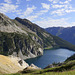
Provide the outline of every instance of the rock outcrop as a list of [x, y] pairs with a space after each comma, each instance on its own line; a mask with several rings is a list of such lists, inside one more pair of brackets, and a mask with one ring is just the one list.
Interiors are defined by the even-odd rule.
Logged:
[[13, 73], [18, 73], [16, 72], [20, 71], [29, 66], [26, 62], [21, 59], [17, 57], [9, 56], [11, 57], [0, 55], [0, 73], [4, 73], [2, 74], [8, 73], [6, 74]]
[[32, 64], [28, 67], [30, 67], [34, 69], [38, 69], [36, 70], [40, 69], [42, 69], [33, 64]]
[[0, 31], [3, 32], [13, 33], [14, 32], [24, 33], [27, 34], [25, 31], [20, 28], [13, 22], [12, 21], [10, 18], [5, 15], [1, 13], [0, 14]]
[[38, 67], [33, 64], [31, 64], [31, 65], [27, 67], [24, 69], [22, 69], [24, 70], [19, 72], [23, 73], [28, 73], [33, 72], [39, 70], [40, 70], [42, 69]]

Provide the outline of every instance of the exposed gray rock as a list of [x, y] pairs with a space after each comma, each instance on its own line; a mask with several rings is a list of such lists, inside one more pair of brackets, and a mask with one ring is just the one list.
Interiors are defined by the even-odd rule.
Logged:
[[12, 21], [12, 20], [8, 18], [8, 17], [1, 13], [0, 14], [0, 31], [3, 32], [13, 33], [13, 32], [26, 33], [24, 34], [28, 35], [26, 31], [24, 31], [20, 28], [13, 22]]
[[35, 69], [42, 69], [40, 68], [33, 64], [32, 64], [28, 67], [31, 67]]
[[52, 64], [49, 65], [43, 69], [50, 68], [56, 67]]
[[[18, 73], [16, 72], [21, 71], [25, 68], [29, 66], [25, 61], [18, 57], [13, 56], [7, 57], [9, 56], [0, 55], [0, 73], [4, 74], [8, 73], [6, 74], [13, 73]], [[18, 62], [21, 60], [22, 64], [21, 66], [21, 63]]]

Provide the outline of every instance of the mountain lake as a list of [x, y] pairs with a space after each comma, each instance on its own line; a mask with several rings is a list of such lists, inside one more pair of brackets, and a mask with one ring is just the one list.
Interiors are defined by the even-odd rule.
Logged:
[[44, 50], [44, 52], [42, 56], [38, 57], [25, 60], [29, 65], [33, 63], [35, 65], [41, 68], [44, 68], [50, 64], [51, 64], [55, 62], [56, 63], [65, 61], [66, 59], [75, 53], [75, 51], [70, 50], [66, 49], [54, 49], [52, 50]]

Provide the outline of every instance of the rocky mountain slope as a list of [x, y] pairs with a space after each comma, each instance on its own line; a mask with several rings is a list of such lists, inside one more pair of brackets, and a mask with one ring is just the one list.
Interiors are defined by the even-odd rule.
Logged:
[[66, 28], [60, 27], [54, 27], [46, 28], [46, 32], [47, 31], [52, 34], [61, 38], [75, 45], [75, 40], [74, 42], [75, 38], [75, 26]]
[[[65, 48], [75, 50], [75, 46], [64, 40], [63, 40], [60, 38], [56, 36], [54, 36], [50, 34], [42, 28], [35, 24], [26, 19], [22, 19], [18, 17], [16, 17], [14, 21], [17, 25], [23, 24], [22, 25], [24, 26], [22, 27], [27, 27], [28, 28], [34, 32], [42, 39], [43, 43], [43, 48], [49, 49], [50, 48]], [[17, 24], [18, 21], [20, 24]], [[21, 26], [20, 25], [20, 27], [21, 27]], [[23, 29], [24, 31], [24, 28]]]
[[4, 73], [2, 74], [9, 73], [7, 74], [11, 73], [15, 73], [19, 71], [24, 69], [25, 68], [29, 66], [26, 62], [17, 57], [15, 57], [11, 56], [11, 57], [0, 55], [0, 73]]
[[[23, 27], [26, 27], [32, 31], [36, 33], [36, 35], [37, 35], [42, 39], [43, 43], [43, 47], [49, 47], [47, 46], [52, 47], [53, 44], [55, 46], [56, 45], [54, 40], [52, 36], [53, 35], [48, 34], [43, 28], [41, 28], [37, 25], [33, 23], [26, 19], [22, 19], [18, 17], [16, 17], [15, 20], [14, 20], [17, 25], [19, 25], [16, 23], [18, 22], [23, 25]], [[17, 22], [16, 22], [16, 21], [17, 21]]]
[[36, 57], [42, 55], [43, 55], [43, 48], [66, 48], [70, 49], [75, 50], [75, 46], [66, 41], [63, 40], [57, 37], [52, 35], [47, 32], [42, 28], [41, 28], [37, 25], [33, 23], [26, 19], [24, 19], [18, 18], [18, 17], [13, 20], [4, 15], [5, 14], [0, 13], [0, 54], [6, 55], [10, 55], [17, 56], [23, 59], [31, 58]]
[[16, 25], [13, 21], [14, 20], [12, 20], [6, 16], [4, 14], [0, 13], [0, 54], [7, 55], [12, 55], [21, 57], [23, 59], [31, 58], [42, 55], [43, 54], [42, 41], [35, 33], [27, 28], [24, 28], [27, 30], [24, 30], [20, 27]]

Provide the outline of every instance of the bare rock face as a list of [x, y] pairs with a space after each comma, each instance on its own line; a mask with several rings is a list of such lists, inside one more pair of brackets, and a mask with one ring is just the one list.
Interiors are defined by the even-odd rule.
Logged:
[[33, 64], [32, 64], [28, 67], [32, 67], [34, 69], [42, 69], [40, 68]]
[[24, 60], [19, 57], [16, 57], [11, 55], [10, 57], [9, 55], [10, 60], [15, 64], [15, 62], [16, 60], [20, 68], [24, 69], [25, 68], [29, 66]]
[[56, 67], [52, 64], [51, 64], [46, 67], [44, 69]]
[[[17, 72], [24, 69], [24, 68], [28, 67], [29, 65], [23, 60], [21, 58], [18, 58], [18, 57], [13, 57], [13, 56], [8, 57], [8, 56], [3, 56], [3, 55], [0, 55], [0, 73], [4, 73], [4, 74], [6, 73], [9, 74], [9, 73], [15, 73]], [[20, 62], [20, 61], [22, 61]], [[22, 62], [22, 63], [21, 63]]]
[[33, 64], [31, 64], [31, 65], [27, 67], [22, 71], [19, 72], [24, 73], [29, 73], [37, 70], [41, 70], [42, 69], [38, 67]]
[[0, 31], [2, 32], [6, 32], [11, 33], [16, 32], [23, 33], [27, 34], [28, 33], [22, 30], [22, 29], [17, 26], [16, 25], [14, 22], [13, 23], [11, 19], [8, 19], [10, 18], [4, 15], [5, 14], [0, 13]]

